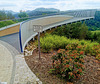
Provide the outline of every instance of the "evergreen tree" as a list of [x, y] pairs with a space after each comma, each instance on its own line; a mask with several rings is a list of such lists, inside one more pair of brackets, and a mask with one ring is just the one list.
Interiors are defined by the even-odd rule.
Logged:
[[85, 23], [85, 22], [81, 25], [80, 30], [81, 28], [80, 32], [79, 39], [85, 39], [86, 37], [87, 31], [88, 33], [88, 28]]

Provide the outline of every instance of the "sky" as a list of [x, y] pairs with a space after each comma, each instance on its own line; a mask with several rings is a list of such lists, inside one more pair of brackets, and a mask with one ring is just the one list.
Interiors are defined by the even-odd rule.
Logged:
[[5, 10], [11, 10], [15, 12], [19, 12], [21, 10], [25, 11], [28, 10], [33, 10], [40, 7], [49, 8], [54, 8], [58, 9], [62, 11], [69, 10], [84, 9], [100, 9], [100, 0], [0, 0], [0, 10], [4, 9]]

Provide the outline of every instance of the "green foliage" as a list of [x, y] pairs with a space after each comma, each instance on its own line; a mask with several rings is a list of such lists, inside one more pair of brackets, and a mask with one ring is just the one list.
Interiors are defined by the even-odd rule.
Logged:
[[[11, 12], [7, 12], [7, 14], [5, 10], [0, 10], [0, 20], [1, 20], [14, 19], [15, 18]], [[15, 21], [10, 20], [8, 21], [0, 21], [0, 28], [6, 26], [16, 23]]]
[[94, 41], [96, 41], [100, 43], [100, 32], [98, 31], [91, 31], [93, 32], [89, 31], [88, 32], [88, 28], [85, 23], [86, 22], [80, 23], [82, 22], [76, 22], [78, 23], [74, 23], [62, 26], [57, 28], [52, 34], [53, 35], [66, 36], [68, 38], [73, 38], [82, 40], [83, 39]]
[[[20, 14], [19, 12], [18, 17], [22, 18], [24, 18], [24, 19], [20, 19], [16, 21], [20, 22], [28, 19], [28, 17], [28, 14], [26, 12], [22, 11], [20, 11]], [[27, 17], [27, 18], [26, 18], [23, 17]]]
[[46, 13], [42, 13], [42, 15], [48, 15]]
[[100, 11], [96, 11], [95, 16], [95, 20], [100, 21]]
[[67, 24], [69, 25], [58, 27], [52, 34], [60, 35], [61, 36], [65, 36], [69, 38], [76, 38], [81, 39], [85, 39], [88, 31], [88, 28], [85, 24], [84, 22], [83, 24], [80, 22], [76, 22], [78, 23]]
[[92, 38], [90, 40], [99, 42], [100, 44], [100, 31], [99, 30], [97, 31], [89, 31], [92, 32], [88, 35], [86, 36], [91, 36]]
[[28, 14], [26, 12], [20, 11], [21, 12], [17, 15], [21, 18], [26, 17], [28, 17]]
[[16, 23], [14, 21], [10, 20], [8, 21], [1, 21], [0, 24], [0, 28], [6, 26]]
[[14, 19], [14, 17], [11, 12], [7, 12], [6, 14], [5, 10], [0, 10], [0, 20], [13, 19]]
[[89, 30], [93, 31], [98, 30], [100, 30], [100, 11], [96, 11], [95, 16], [96, 17], [92, 20], [88, 20], [87, 19], [86, 24], [89, 28]]
[[14, 19], [15, 18], [10, 11], [9, 13], [8, 11], [7, 15], [7, 19]]
[[67, 41], [66, 37], [62, 36], [61, 37], [56, 35], [46, 35], [46, 36], [40, 39], [42, 51], [44, 52], [48, 52], [52, 50], [53, 49], [65, 48], [65, 45], [67, 45]]
[[[59, 73], [60, 77], [61, 77], [65, 79], [71, 81], [69, 80], [81, 78], [79, 77], [81, 76], [84, 69], [84, 65], [83, 67], [84, 62], [83, 58], [84, 56], [84, 52], [82, 51], [77, 51], [77, 46], [78, 48], [77, 44], [72, 44], [74, 45], [68, 45], [66, 46], [66, 50], [64, 49], [59, 49], [57, 52], [57, 54], [54, 53], [52, 57], [52, 67], [54, 68], [49, 71], [52, 72], [54, 74], [58, 75]], [[70, 49], [68, 48], [71, 47]]]
[[5, 20], [7, 18], [6, 14], [4, 10], [3, 10], [1, 11], [0, 12], [0, 20]]
[[97, 31], [90, 31], [94, 34], [95, 33], [98, 33], [96, 34], [100, 33], [100, 30], [95, 30]]
[[94, 32], [93, 39], [97, 40], [97, 34], [95, 33]]
[[88, 31], [85, 38], [86, 40], [90, 40], [93, 41], [93, 35], [91, 31]]
[[[65, 26], [60, 26], [62, 27], [58, 27], [54, 32], [51, 33], [54, 35], [65, 36], [65, 32], [67, 33], [68, 30], [66, 31]], [[64, 31], [64, 30], [65, 30], [65, 31]]]
[[67, 39], [68, 41], [68, 45], [64, 48], [66, 49], [60, 49], [56, 52], [58, 53], [53, 53], [52, 60], [52, 69], [50, 69], [49, 73], [56, 75], [60, 77], [69, 81], [72, 81], [74, 79], [78, 79], [82, 76], [80, 75], [83, 75], [84, 67], [84, 62], [83, 57], [84, 59], [85, 54], [90, 54], [96, 56], [97, 59], [100, 60], [100, 44], [96, 42], [94, 42], [82, 40], [81, 41], [73, 39], [71, 40], [72, 39]]
[[99, 53], [96, 57], [99, 61], [100, 59], [100, 55]]
[[80, 32], [79, 37], [79, 39], [85, 39], [88, 32], [88, 28], [85, 23], [83, 23], [80, 29], [82, 29], [78, 32]]
[[[81, 48], [78, 48], [78, 51], [82, 50], [82, 52], [83, 50], [86, 55], [88, 54], [96, 56], [100, 53], [99, 51], [100, 49], [100, 44], [96, 42], [94, 42], [83, 40], [79, 41], [78, 39], [69, 39], [63, 36], [51, 35], [47, 34], [46, 36], [40, 39], [41, 44], [41, 48], [42, 52], [49, 52], [54, 49], [56, 49], [57, 50], [63, 48], [61, 49], [65, 49], [65, 46], [70, 45], [77, 46]], [[69, 49], [71, 49], [73, 48], [69, 46]]]

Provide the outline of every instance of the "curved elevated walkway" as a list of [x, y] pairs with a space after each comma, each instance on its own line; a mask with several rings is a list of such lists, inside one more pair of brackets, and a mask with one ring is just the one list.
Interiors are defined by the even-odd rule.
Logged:
[[42, 32], [47, 30], [58, 26], [67, 25], [67, 24], [79, 21], [83, 21], [86, 20], [95, 18], [93, 17], [79, 17], [79, 18], [71, 16], [63, 15], [55, 15], [56, 16], [41, 17], [43, 18], [33, 19], [29, 20], [21, 23], [19, 32], [19, 36], [20, 44], [21, 52], [24, 52], [24, 49], [28, 42], [32, 39], [37, 35], [37, 32], [34, 32], [34, 31], [33, 27], [37, 27], [36, 26], [38, 27], [40, 24], [43, 28], [43, 31]]

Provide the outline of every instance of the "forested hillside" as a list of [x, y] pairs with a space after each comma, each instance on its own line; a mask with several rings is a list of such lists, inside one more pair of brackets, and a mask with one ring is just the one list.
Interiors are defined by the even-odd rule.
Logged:
[[52, 34], [59, 35], [60, 36], [64, 36], [68, 38], [73, 38], [82, 40], [83, 39], [87, 40], [96, 41], [100, 43], [100, 32], [94, 31], [96, 32], [92, 31], [94, 32], [88, 30], [88, 26], [84, 23], [86, 22], [81, 23], [83, 22], [76, 22], [78, 23], [74, 23], [62, 26], [57, 28]]
[[90, 20], [86, 21], [86, 25], [90, 28], [88, 29], [92, 31], [99, 30], [100, 30], [100, 11], [96, 11], [95, 16], [96, 17], [92, 20]]
[[8, 11], [7, 13], [5, 10], [0, 10], [0, 20], [1, 20], [14, 19], [15, 18], [12, 13], [13, 12]]

